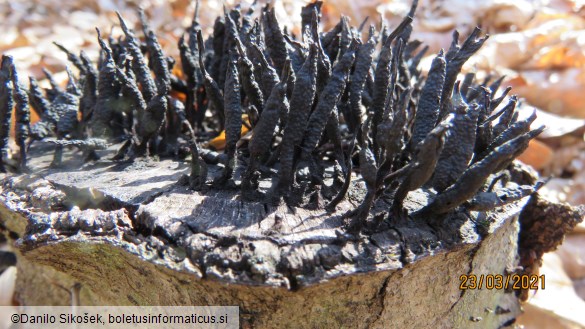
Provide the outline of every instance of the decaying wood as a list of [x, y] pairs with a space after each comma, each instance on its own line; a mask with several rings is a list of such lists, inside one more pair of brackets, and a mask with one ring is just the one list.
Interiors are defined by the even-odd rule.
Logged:
[[[520, 311], [520, 302], [515, 293], [501, 290], [459, 290], [461, 274], [503, 274], [519, 265], [517, 239], [519, 232], [518, 216], [526, 198], [492, 212], [453, 213], [438, 227], [430, 227], [427, 220], [415, 219], [391, 227], [382, 225], [369, 235], [349, 235], [344, 233], [342, 215], [363, 197], [359, 195], [361, 180], [357, 178], [351, 194], [332, 212], [243, 201], [231, 190], [194, 192], [176, 181], [190, 171], [188, 165], [171, 161], [140, 160], [133, 163], [113, 163], [107, 159], [83, 165], [83, 170], [70, 169], [82, 165], [80, 157], [71, 157], [72, 150], [65, 150], [65, 168], [50, 169], [51, 155], [37, 155], [30, 159], [31, 174], [1, 176], [0, 232], [9, 232], [17, 248], [19, 274], [17, 285], [17, 299], [25, 305], [66, 305], [70, 303], [68, 292], [55, 286], [81, 285], [81, 303], [88, 305], [239, 305], [241, 325], [245, 327], [313, 328], [318, 327], [387, 328], [389, 324], [398, 327], [492, 328], [512, 323]], [[424, 189], [409, 193], [403, 205], [410, 210], [420, 209], [428, 196]], [[210, 178], [221, 176], [220, 166], [210, 166]], [[102, 158], [112, 157], [116, 146], [100, 153]], [[378, 212], [390, 208], [379, 204], [373, 207]], [[260, 190], [269, 188], [269, 182], [260, 181]], [[30, 147], [33, 154], [45, 145]], [[235, 171], [234, 178], [239, 179], [241, 172]]]

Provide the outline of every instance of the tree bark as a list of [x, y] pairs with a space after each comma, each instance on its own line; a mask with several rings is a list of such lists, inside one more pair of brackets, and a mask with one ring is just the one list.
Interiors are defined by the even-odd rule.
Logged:
[[[31, 159], [32, 174], [3, 175], [0, 198], [0, 228], [15, 244], [18, 261], [17, 298], [23, 305], [68, 305], [78, 297], [82, 305], [236, 305], [240, 307], [240, 323], [242, 327], [267, 328], [387, 328], [392, 327], [497, 328], [511, 324], [520, 312], [519, 292], [508, 289], [460, 289], [462, 275], [505, 275], [515, 272], [520, 264], [518, 240], [520, 229], [518, 218], [526, 199], [488, 213], [457, 213], [448, 216], [440, 226], [432, 227], [422, 219], [394, 226], [385, 223], [375, 234], [354, 236], [344, 234], [342, 214], [353, 207], [364, 195], [350, 195], [332, 214], [322, 210], [290, 209], [285, 205], [276, 207], [265, 204], [241, 201], [233, 191], [194, 192], [176, 182], [189, 171], [187, 165], [171, 161], [138, 160], [130, 165], [101, 161], [75, 169], [80, 164], [71, 159], [67, 169], [49, 169], [50, 156], [39, 156]], [[426, 200], [427, 192], [420, 190], [409, 194], [405, 207], [415, 209]], [[373, 213], [380, 213], [390, 207], [382, 203], [375, 207]], [[582, 213], [576, 212], [571, 216], [575, 226], [582, 218]], [[524, 255], [535, 246], [528, 244], [520, 252]]]

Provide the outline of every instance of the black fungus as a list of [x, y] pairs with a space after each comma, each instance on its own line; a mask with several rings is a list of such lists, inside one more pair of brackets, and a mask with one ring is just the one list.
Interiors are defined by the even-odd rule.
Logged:
[[[215, 20], [212, 34], [204, 39], [198, 9], [178, 44], [182, 73], [173, 70], [174, 60], [165, 54], [143, 11], [139, 13], [142, 31], [136, 35], [118, 13], [124, 36], [103, 40], [98, 29], [98, 42], [101, 48], [99, 63], [92, 63], [86, 54], [57, 45], [79, 71], [78, 77], [69, 72], [68, 86], [62, 88], [46, 69], [45, 73], [51, 88], [43, 90], [31, 76], [27, 94], [19, 83], [12, 59], [3, 55], [0, 73], [0, 170], [26, 170], [27, 149], [34, 140], [55, 145], [53, 165], [61, 165], [65, 147], [81, 150], [86, 161], [96, 160], [114, 145], [119, 149], [113, 160], [152, 156], [171, 157], [179, 161], [190, 156], [190, 173], [184, 181], [193, 191], [239, 186], [242, 199], [257, 202], [285, 201], [290, 207], [324, 207], [331, 212], [349, 195], [364, 195], [359, 206], [345, 214], [349, 233], [369, 231], [385, 220], [390, 223], [419, 216], [430, 221], [461, 207], [473, 211], [488, 211], [532, 194], [543, 184], [532, 186], [499, 182], [512, 162], [544, 128], [530, 130], [536, 114], [522, 118], [516, 108], [517, 96], [509, 97], [510, 87], [498, 92], [505, 79], [489, 77], [479, 84], [473, 73], [466, 74], [462, 81], [456, 81], [463, 65], [487, 40], [477, 27], [460, 46], [456, 31], [450, 48], [435, 55], [429, 73], [424, 77], [418, 65], [428, 49], [411, 37], [416, 0], [405, 19], [397, 27], [382, 26], [379, 31], [371, 25], [366, 36], [361, 35], [367, 19], [356, 29], [345, 15], [331, 30], [319, 32], [321, 1], [303, 6], [301, 35], [298, 39], [279, 26], [274, 8], [268, 4], [257, 17], [253, 6], [244, 14], [237, 5]], [[428, 201], [410, 213], [406, 212], [418, 203], [408, 201], [410, 191], [420, 190]], [[20, 155], [10, 153], [8, 148], [13, 108], [15, 112], [14, 136]], [[40, 116], [40, 121], [30, 126], [29, 106]], [[213, 145], [225, 149], [222, 154], [205, 145]], [[176, 94], [185, 96], [182, 104]], [[249, 131], [242, 137], [242, 126]]]

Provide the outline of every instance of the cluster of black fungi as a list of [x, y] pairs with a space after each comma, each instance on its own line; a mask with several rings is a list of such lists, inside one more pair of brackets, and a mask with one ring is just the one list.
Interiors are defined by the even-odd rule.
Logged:
[[[516, 96], [506, 97], [511, 88], [498, 92], [502, 79], [477, 82], [474, 74], [468, 74], [460, 81], [456, 80], [463, 65], [488, 39], [476, 28], [460, 45], [457, 31], [448, 50], [437, 53], [426, 77], [418, 66], [428, 49], [410, 38], [416, 2], [398, 27], [352, 26], [345, 16], [329, 31], [320, 31], [321, 0], [303, 7], [301, 36], [294, 36], [279, 24], [274, 10], [269, 4], [259, 10], [254, 5], [244, 12], [237, 6], [215, 20], [212, 34], [204, 38], [196, 15], [179, 41], [180, 63], [165, 55], [143, 12], [139, 11], [143, 36], [139, 38], [118, 14], [124, 37], [104, 40], [97, 29], [97, 38], [102, 51], [96, 66], [83, 51], [78, 55], [59, 45], [79, 73], [76, 77], [68, 68], [69, 82], [64, 88], [45, 70], [51, 88], [43, 90], [31, 76], [28, 90], [20, 84], [11, 56], [3, 56], [0, 73], [0, 170], [27, 171], [27, 150], [34, 140], [54, 144], [53, 167], [62, 165], [63, 147], [79, 149], [86, 161], [96, 161], [109, 145], [121, 145], [111, 161], [133, 161], [139, 157], [190, 159], [191, 173], [181, 181], [194, 190], [235, 189], [245, 201], [271, 203], [285, 202], [291, 207], [320, 207], [332, 212], [361, 179], [363, 201], [345, 216], [348, 230], [359, 231], [383, 221], [404, 220], [414, 216], [437, 216], [463, 207], [472, 211], [485, 211], [525, 197], [536, 190], [538, 186], [499, 184], [506, 188], [495, 189], [496, 182], [506, 176], [506, 170], [544, 128], [529, 129], [536, 116], [518, 117]], [[431, 194], [426, 205], [409, 215], [402, 205], [409, 192], [423, 188]], [[10, 164], [6, 159], [13, 110], [16, 143], [19, 148]], [[225, 153], [219, 154], [201, 145], [222, 133]], [[386, 202], [387, 216], [369, 216], [376, 202]], [[221, 173], [210, 179], [209, 165], [219, 165]], [[29, 106], [41, 119], [31, 126]]]

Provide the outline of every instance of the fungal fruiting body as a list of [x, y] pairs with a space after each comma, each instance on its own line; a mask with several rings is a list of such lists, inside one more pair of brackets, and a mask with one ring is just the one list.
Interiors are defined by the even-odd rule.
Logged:
[[[475, 83], [474, 74], [467, 74], [461, 82], [457, 78], [465, 61], [481, 47], [487, 38], [476, 28], [461, 45], [456, 31], [449, 49], [437, 53], [425, 78], [417, 66], [426, 51], [417, 40], [410, 40], [416, 0], [409, 14], [395, 29], [351, 26], [346, 16], [330, 31], [320, 31], [320, 1], [303, 7], [302, 39], [297, 41], [278, 22], [274, 9], [268, 4], [256, 19], [254, 7], [242, 15], [239, 8], [228, 10], [216, 20], [211, 34], [204, 39], [197, 17], [179, 40], [182, 77], [173, 75], [174, 60], [165, 56], [155, 34], [150, 28], [144, 13], [140, 12], [144, 42], [118, 14], [124, 38], [103, 40], [98, 29], [97, 38], [102, 50], [99, 63], [93, 66], [84, 53], [77, 55], [59, 45], [80, 73], [76, 78], [71, 72], [65, 89], [53, 81], [50, 89], [42, 90], [32, 77], [27, 94], [19, 83], [11, 57], [3, 57], [0, 73], [0, 142], [2, 160], [6, 159], [12, 109], [16, 111], [16, 143], [20, 149], [20, 171], [26, 168], [26, 148], [34, 141], [44, 141], [56, 146], [54, 165], [61, 165], [63, 148], [73, 146], [82, 150], [88, 160], [96, 160], [110, 144], [121, 144], [113, 160], [133, 161], [138, 158], [152, 155], [191, 159], [191, 170], [187, 181], [193, 190], [235, 189], [246, 202], [286, 203], [291, 207], [323, 207], [332, 212], [351, 190], [366, 189], [360, 206], [345, 214], [350, 232], [372, 229], [372, 209], [382, 210], [383, 219], [390, 223], [416, 216], [439, 216], [463, 207], [469, 210], [486, 211], [529, 195], [541, 186], [495, 184], [497, 178], [542, 130], [529, 128], [535, 116], [520, 119], [516, 110], [517, 98], [513, 96], [503, 102], [509, 91], [497, 92], [502, 81]], [[420, 188], [428, 194], [428, 202], [409, 214], [404, 206], [410, 192]], [[211, 138], [226, 151], [224, 155], [213, 155], [205, 145]], [[29, 128], [29, 103], [42, 119]], [[175, 94], [184, 94], [184, 104], [175, 98]], [[0, 170], [5, 170], [4, 162], [0, 160]], [[209, 168], [220, 165], [220, 171]]]

